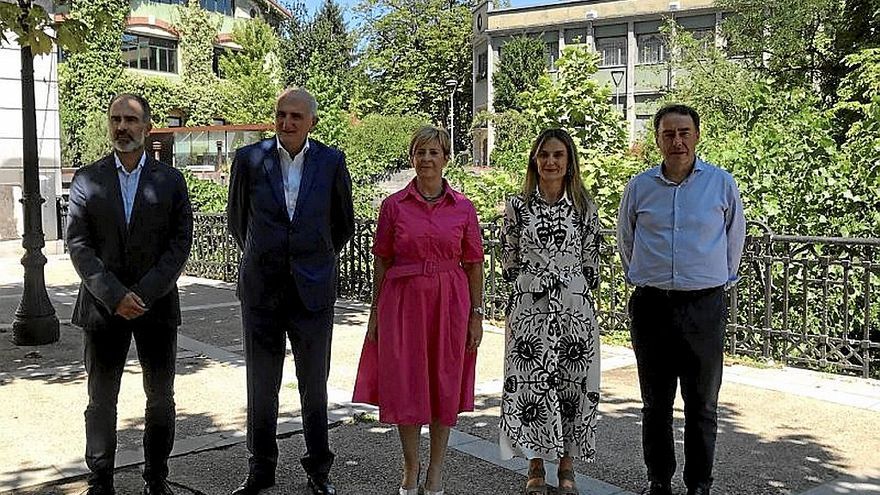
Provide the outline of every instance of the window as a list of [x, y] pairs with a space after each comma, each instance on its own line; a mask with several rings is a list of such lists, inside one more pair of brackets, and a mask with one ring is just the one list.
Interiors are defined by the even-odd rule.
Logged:
[[482, 80], [486, 78], [488, 73], [488, 54], [485, 52], [478, 55], [477, 60], [477, 80]]
[[182, 5], [184, 4], [184, 0], [152, 0], [152, 2], [157, 3], [163, 4], [178, 5]]
[[168, 116], [166, 120], [166, 123], [167, 127], [181, 127], [182, 125], [182, 121], [181, 117], [177, 116]]
[[587, 32], [587, 28], [571, 28], [565, 30], [564, 34], [565, 40], [566, 45], [582, 44], [586, 44], [588, 39]]
[[599, 67], [627, 65], [627, 37], [615, 37], [613, 38], [600, 38], [595, 41], [597, 51], [600, 57]]
[[690, 31], [692, 36], [696, 40], [703, 50], [707, 49], [714, 45], [715, 41], [715, 33], [714, 29], [698, 29]]
[[559, 41], [554, 41], [545, 43], [545, 57], [546, 63], [548, 70], [553, 70], [555, 67], [555, 63], [559, 57]]
[[667, 59], [666, 46], [663, 36], [658, 33], [638, 35], [637, 39], [638, 53], [638, 64], [658, 64], [663, 62]]
[[220, 64], [220, 60], [222, 56], [226, 51], [226, 49], [222, 47], [215, 46], [213, 50], [212, 69], [215, 75], [222, 78], [224, 77], [221, 71]]
[[232, 16], [234, 10], [234, 0], [200, 0], [200, 6], [206, 10]]
[[122, 41], [122, 49], [123, 61], [128, 67], [132, 68], [172, 73], [177, 73], [177, 41], [124, 33]]

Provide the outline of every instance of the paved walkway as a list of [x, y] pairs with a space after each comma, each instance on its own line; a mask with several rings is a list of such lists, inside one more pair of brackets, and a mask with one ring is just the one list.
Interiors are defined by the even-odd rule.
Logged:
[[[880, 382], [792, 369], [767, 369], [727, 366], [722, 390], [715, 491], [720, 494], [880, 494], [880, 437], [876, 433], [880, 408]], [[10, 326], [21, 290], [21, 274], [15, 258], [0, 259], [0, 427], [0, 493], [43, 494], [75, 494], [84, 490], [82, 413], [86, 400], [80, 331], [68, 324], [78, 280], [65, 256], [50, 256], [46, 271], [49, 292], [63, 325], [61, 342], [36, 348], [20, 348], [11, 344]], [[179, 426], [170, 475], [182, 494], [227, 494], [246, 473], [244, 366], [238, 305], [230, 284], [184, 277], [181, 281], [184, 323], [180, 330], [176, 388]], [[364, 304], [341, 301], [337, 308], [331, 372], [331, 440], [338, 456], [333, 474], [342, 494], [396, 494], [400, 450], [394, 429], [376, 422], [374, 408], [349, 404], [367, 313]], [[498, 460], [496, 442], [500, 395], [503, 330], [490, 327], [482, 345], [478, 369], [477, 408], [473, 413], [463, 414], [451, 438], [446, 486], [447, 494], [518, 494], [525, 479], [525, 460]], [[597, 462], [576, 464], [582, 494], [627, 494], [639, 491], [645, 477], [640, 452], [640, 402], [633, 358], [628, 348], [602, 347], [603, 390]], [[120, 493], [139, 493], [143, 400], [135, 349], [131, 350], [119, 402], [119, 445], [117, 487]], [[304, 478], [296, 460], [302, 452], [301, 423], [292, 359], [285, 368], [279, 425], [282, 460], [274, 493], [305, 493]], [[676, 439], [681, 446], [682, 416], [679, 402], [675, 414]], [[679, 475], [674, 482], [684, 492]], [[549, 470], [550, 481], [555, 483], [553, 468]]]

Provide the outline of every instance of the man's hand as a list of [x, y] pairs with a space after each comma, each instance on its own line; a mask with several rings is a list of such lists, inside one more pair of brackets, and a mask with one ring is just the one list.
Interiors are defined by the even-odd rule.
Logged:
[[120, 302], [116, 309], [115, 313], [127, 320], [131, 320], [141, 316], [147, 311], [146, 305], [138, 295], [133, 292], [128, 292]]

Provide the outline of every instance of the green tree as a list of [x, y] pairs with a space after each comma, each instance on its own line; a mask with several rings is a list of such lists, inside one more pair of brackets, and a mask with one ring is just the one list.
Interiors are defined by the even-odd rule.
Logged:
[[497, 215], [505, 198], [520, 191], [528, 160], [528, 154], [532, 141], [542, 130], [553, 127], [566, 129], [572, 136], [577, 146], [583, 180], [597, 204], [603, 224], [610, 226], [614, 221], [620, 193], [630, 175], [643, 166], [637, 157], [628, 153], [626, 136], [623, 122], [610, 104], [611, 89], [591, 77], [598, 69], [598, 56], [583, 46], [570, 46], [565, 48], [556, 63], [558, 70], [555, 76], [545, 73], [541, 75], [533, 89], [517, 94], [517, 101], [523, 111], [509, 110], [491, 117], [496, 124], [496, 147], [492, 155], [493, 168], [478, 174], [468, 174], [460, 170], [451, 170], [451, 175], [459, 186], [470, 196], [483, 219], [487, 220]]
[[499, 113], [510, 109], [519, 110], [523, 109], [517, 101], [519, 93], [532, 89], [537, 83], [539, 78], [546, 70], [546, 64], [545, 60], [546, 48], [541, 39], [522, 35], [514, 37], [507, 41], [503, 46], [503, 56], [494, 75], [494, 112]]
[[273, 120], [274, 105], [277, 95], [281, 88], [281, 66], [277, 52], [279, 48], [279, 40], [273, 29], [259, 18], [237, 22], [233, 29], [232, 39], [243, 48], [236, 51], [228, 51], [221, 56], [220, 69], [225, 78], [222, 84], [226, 98], [222, 113], [229, 122], [238, 124], [251, 123], [267, 123]]
[[864, 48], [880, 46], [880, 0], [778, 0], [771, 2], [755, 0], [718, 0], [717, 7], [735, 13], [727, 18], [723, 26], [724, 34], [732, 50], [736, 53], [749, 55], [745, 60], [750, 67], [769, 75], [778, 83], [788, 87], [816, 86], [820, 89], [824, 102], [834, 102], [837, 85], [849, 70], [843, 60], [847, 55]]
[[459, 0], [364, 0], [357, 9], [363, 21], [365, 46], [360, 65], [367, 76], [369, 91], [375, 103], [374, 112], [409, 114], [426, 112], [434, 123], [441, 124], [448, 121], [450, 88], [445, 83], [451, 79], [458, 83], [455, 102], [458, 150], [468, 133], [460, 131], [470, 128], [472, 91], [472, 59], [471, 42], [472, 34], [470, 4]]

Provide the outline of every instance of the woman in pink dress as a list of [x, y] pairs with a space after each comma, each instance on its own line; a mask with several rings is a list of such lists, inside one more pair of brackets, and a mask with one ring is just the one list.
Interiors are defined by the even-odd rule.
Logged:
[[404, 466], [399, 494], [417, 495], [420, 474], [419, 445], [421, 425], [430, 425], [430, 457], [425, 480], [425, 494], [442, 495], [442, 473], [450, 427], [456, 425], [458, 412], [473, 411], [476, 350], [482, 338], [482, 279], [483, 253], [480, 230], [474, 205], [463, 195], [452, 189], [441, 174], [450, 156], [450, 140], [445, 130], [425, 126], [414, 133], [408, 152], [417, 176], [406, 187], [384, 199], [380, 210], [373, 252], [375, 256], [374, 297], [355, 387], [353, 401], [378, 405], [381, 422], [397, 425], [402, 446]]

